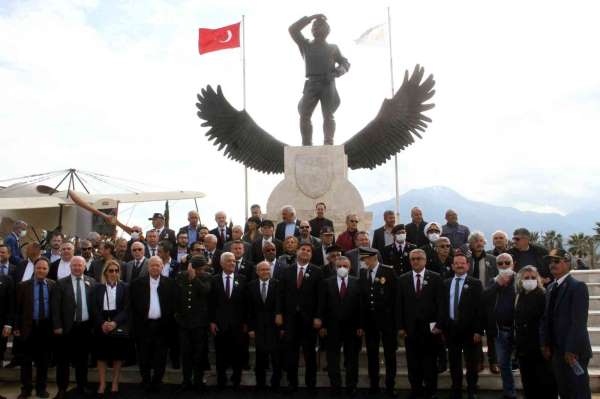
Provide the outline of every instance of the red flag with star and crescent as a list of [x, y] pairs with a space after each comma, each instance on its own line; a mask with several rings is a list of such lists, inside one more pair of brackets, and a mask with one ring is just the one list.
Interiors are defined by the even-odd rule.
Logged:
[[240, 47], [240, 23], [238, 23], [216, 29], [199, 28], [199, 39], [198, 43], [199, 53], [202, 54], [223, 49]]

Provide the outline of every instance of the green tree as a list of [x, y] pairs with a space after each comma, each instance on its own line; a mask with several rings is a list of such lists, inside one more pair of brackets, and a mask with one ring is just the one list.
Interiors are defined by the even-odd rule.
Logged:
[[594, 268], [597, 249], [600, 242], [595, 236], [590, 236], [583, 233], [578, 233], [570, 235], [568, 242], [569, 248], [569, 252], [574, 255], [583, 258], [590, 257], [590, 268]]
[[561, 249], [563, 248], [563, 239], [562, 235], [554, 230], [549, 230], [543, 234], [542, 239], [543, 246], [550, 251], [551, 250], [556, 248]]
[[541, 238], [541, 233], [539, 232], [534, 231], [530, 233], [530, 242], [536, 244], [542, 245]]

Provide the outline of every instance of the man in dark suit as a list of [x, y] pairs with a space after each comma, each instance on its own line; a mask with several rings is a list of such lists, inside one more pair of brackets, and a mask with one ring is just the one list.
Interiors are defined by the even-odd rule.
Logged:
[[141, 242], [137, 241], [131, 245], [131, 251], [133, 258], [132, 260], [126, 263], [122, 270], [122, 280], [127, 283], [131, 283], [131, 282], [139, 277], [148, 276], [148, 268], [147, 264], [148, 260], [144, 255], [145, 251], [145, 246]]
[[[255, 365], [256, 385], [257, 390], [263, 390], [266, 385], [266, 370], [270, 363], [272, 372], [270, 384], [271, 390], [279, 390], [282, 373], [282, 359], [283, 353], [280, 332], [280, 328], [275, 325], [276, 306], [279, 284], [278, 280], [271, 277], [271, 264], [265, 260], [258, 264], [256, 270], [258, 278], [248, 283], [247, 292], [247, 312], [248, 334], [250, 338], [254, 340], [256, 351], [256, 361]], [[266, 246], [274, 246], [271, 242]]]
[[[350, 259], [351, 263], [351, 269], [350, 274], [356, 277], [360, 277], [360, 270], [366, 267], [363, 262], [361, 263], [360, 251], [360, 247], [371, 248], [369, 233], [365, 231], [358, 231], [355, 236], [355, 248], [351, 249], [343, 254]], [[377, 249], [373, 248], [377, 253], [378, 262], [383, 263], [383, 260], [381, 254]]]
[[176, 245], [176, 235], [174, 230], [170, 229], [165, 226], [165, 217], [160, 213], [154, 213], [152, 217], [148, 219], [152, 221], [153, 228], [158, 232], [158, 237], [159, 241], [163, 241], [167, 240], [171, 243], [173, 247]]
[[11, 252], [10, 248], [6, 245], [0, 243], [0, 275], [13, 276], [16, 270], [16, 265], [10, 262], [11, 256]]
[[395, 273], [391, 267], [379, 263], [377, 250], [366, 247], [360, 247], [360, 256], [367, 267], [360, 271], [361, 296], [362, 300], [361, 318], [365, 334], [368, 362], [368, 371], [370, 382], [370, 393], [375, 394], [379, 392], [379, 354], [380, 342], [383, 343], [386, 372], [385, 380], [386, 392], [389, 396], [395, 397], [395, 380], [397, 367], [396, 356], [397, 342], [396, 299], [396, 289], [397, 283]]
[[36, 366], [36, 377], [35, 386], [37, 397], [48, 399], [49, 395], [46, 389], [47, 383], [48, 364], [51, 351], [52, 327], [50, 302], [55, 282], [47, 278], [49, 270], [49, 260], [45, 258], [37, 258], [34, 265], [35, 269], [32, 278], [19, 284], [17, 290], [13, 335], [23, 342], [23, 349], [20, 375], [22, 386], [19, 399], [24, 399], [30, 396], [33, 388], [32, 377], [32, 361]]
[[409, 382], [411, 386], [411, 398], [418, 398], [422, 397], [431, 398], [437, 396], [437, 365], [436, 361], [442, 342], [442, 327], [444, 320], [444, 297], [443, 280], [439, 274], [425, 269], [426, 257], [424, 250], [414, 249], [409, 253], [409, 262], [412, 270], [400, 276], [398, 281], [397, 312], [399, 335], [405, 339], [405, 343]]
[[567, 251], [560, 249], [553, 249], [544, 260], [550, 260], [550, 270], [555, 280], [548, 288], [546, 295], [546, 306], [541, 326], [541, 342], [543, 346], [543, 354], [546, 359], [551, 361], [559, 392], [560, 398], [590, 398], [589, 374], [587, 369], [592, 353], [587, 325], [589, 306], [588, 290], [586, 284], [575, 279], [569, 274], [572, 262], [571, 256]]
[[33, 277], [35, 271], [34, 262], [37, 259], [41, 256], [41, 247], [39, 243], [35, 242], [30, 242], [25, 247], [26, 257], [18, 264], [16, 266], [12, 275], [15, 284], [28, 280]]
[[133, 322], [132, 326], [138, 352], [139, 368], [142, 379], [142, 385], [147, 392], [154, 393], [160, 391], [163, 376], [165, 371], [167, 356], [168, 340], [173, 323], [176, 293], [176, 285], [173, 279], [162, 277], [161, 272], [164, 264], [159, 256], [153, 256], [148, 261], [148, 275], [140, 277], [132, 282], [130, 288], [130, 305]]
[[305, 385], [311, 391], [316, 390], [316, 373], [317, 369], [315, 348], [317, 335], [316, 330], [321, 329], [321, 323], [316, 317], [318, 309], [318, 292], [322, 278], [322, 271], [317, 267], [310, 263], [312, 252], [312, 247], [308, 242], [300, 245], [297, 253], [296, 264], [284, 269], [281, 274], [280, 287], [277, 308], [276, 324], [284, 328], [284, 337], [287, 354], [287, 375], [289, 384], [288, 389], [290, 393], [296, 391], [298, 386], [298, 370], [299, 352], [301, 346], [304, 355], [305, 367]]
[[76, 377], [77, 391], [80, 395], [92, 393], [87, 389], [88, 377], [88, 356], [90, 351], [92, 326], [90, 317], [93, 300], [92, 296], [95, 280], [83, 274], [85, 267], [85, 259], [80, 256], [74, 256], [70, 261], [71, 274], [57, 281], [51, 297], [51, 308], [53, 328], [54, 333], [57, 338], [58, 348], [56, 352], [57, 359], [56, 378], [58, 389], [55, 399], [64, 399], [69, 384], [70, 364], [74, 364]]
[[276, 245], [272, 242], [266, 241], [262, 249], [264, 258], [264, 261], [268, 263], [270, 267], [271, 277], [272, 278], [279, 280], [281, 276], [281, 272], [288, 266], [283, 262], [279, 261], [276, 257]]
[[256, 240], [252, 244], [252, 259], [255, 264], [259, 263], [260, 261], [264, 260], [262, 249], [266, 241], [267, 242], [272, 242], [276, 247], [276, 256], [279, 256], [283, 251], [282, 245], [282, 241], [278, 239], [273, 236], [274, 232], [274, 223], [270, 220], [264, 220], [261, 224], [261, 233], [262, 237]]
[[394, 237], [394, 242], [390, 245], [386, 246], [383, 251], [383, 258], [385, 263], [393, 267], [395, 272], [399, 276], [411, 270], [411, 265], [409, 259], [409, 255], [412, 250], [418, 247], [406, 241], [406, 230], [404, 224], [398, 224], [392, 230], [392, 234]]
[[346, 380], [346, 391], [351, 396], [355, 395], [358, 378], [358, 358], [363, 332], [360, 318], [361, 300], [361, 293], [359, 279], [349, 275], [350, 265], [349, 258], [341, 257], [336, 260], [336, 274], [323, 280], [320, 293], [318, 318], [322, 321], [322, 328], [319, 335], [327, 338], [327, 370], [334, 395], [339, 394], [341, 389], [340, 353], [343, 348]]
[[326, 279], [334, 276], [338, 273], [336, 272], [337, 268], [336, 263], [338, 258], [342, 256], [342, 248], [336, 245], [331, 245], [327, 250], [326, 260], [326, 264], [321, 268], [323, 274], [323, 278]]
[[[245, 249], [244, 242], [240, 240], [235, 240], [237, 241], [233, 241], [230, 247], [230, 252], [234, 254], [235, 258], [235, 266], [234, 273], [238, 274], [243, 275], [246, 281], [250, 281], [256, 278], [255, 269], [254, 263], [247, 259], [245, 255]], [[223, 270], [219, 267], [215, 267], [215, 274], [219, 274]]]
[[61, 246], [64, 241], [64, 235], [59, 231], [54, 231], [50, 233], [49, 243], [50, 241], [50, 248], [45, 252], [44, 256], [50, 260], [51, 264], [57, 260], [61, 258]]
[[180, 228], [178, 232], [186, 232], [188, 239], [188, 247], [199, 239], [201, 223], [200, 225], [200, 218], [198, 212], [194, 210], [188, 212], [188, 219], [189, 224]]
[[[161, 258], [163, 265], [160, 276], [174, 280], [180, 272], [180, 264], [174, 259], [171, 256], [172, 247], [169, 241], [164, 240], [159, 242], [158, 247], [158, 256]], [[168, 347], [169, 357], [173, 369], [180, 369], [180, 352], [179, 335], [177, 325], [173, 325], [169, 330], [169, 334], [167, 338], [168, 342]]]
[[[70, 275], [71, 273], [71, 268], [70, 266], [71, 260], [74, 255], [74, 248], [73, 244], [69, 242], [61, 243], [60, 250], [60, 258], [50, 264], [50, 270], [47, 278], [57, 281]], [[84, 274], [87, 274], [85, 268], [84, 266]]]
[[244, 335], [246, 335], [245, 314], [246, 305], [245, 280], [243, 275], [235, 274], [235, 257], [232, 253], [224, 252], [221, 256], [221, 273], [214, 275], [211, 281], [211, 289], [209, 305], [210, 330], [215, 339], [217, 378], [218, 389], [225, 388], [227, 380], [226, 372], [229, 365], [233, 370], [231, 381], [235, 390], [239, 389], [240, 385], [243, 360], [240, 355], [244, 350]]
[[98, 252], [100, 256], [95, 260], [92, 263], [89, 269], [85, 274], [93, 278], [97, 281], [101, 281], [105, 265], [109, 260], [113, 260], [117, 261], [120, 265], [120, 269], [124, 269], [124, 263], [121, 261], [115, 258], [115, 244], [110, 241], [105, 241], [100, 244]]
[[225, 212], [220, 211], [215, 214], [215, 222], [217, 223], [217, 227], [209, 231], [211, 235], [212, 233], [217, 239], [217, 248], [222, 251], [224, 244], [231, 239], [231, 229], [227, 225], [227, 216]]
[[[208, 262], [211, 266], [213, 270], [216, 268], [220, 267], [220, 258], [222, 251], [218, 247], [218, 241], [217, 237], [213, 234], [207, 234], [204, 239], [204, 254]], [[196, 245], [200, 245], [199, 241]]]
[[300, 233], [299, 229], [300, 221], [296, 217], [296, 211], [294, 207], [288, 205], [283, 207], [281, 211], [282, 221], [278, 223], [276, 227], [275, 238], [283, 242], [287, 236], [299, 237]]
[[335, 244], [335, 238], [333, 228], [329, 226], [324, 226], [320, 232], [320, 236], [321, 244], [318, 250], [315, 250], [313, 254], [312, 263], [320, 267], [324, 266], [327, 262], [327, 249]]
[[27, 235], [27, 230], [28, 226], [27, 223], [21, 220], [17, 220], [13, 225], [12, 231], [4, 240], [4, 244], [9, 248], [10, 252], [10, 263], [16, 265], [23, 261], [23, 257], [21, 251], [22, 244], [21, 239]]
[[483, 334], [482, 297], [482, 285], [480, 280], [468, 276], [469, 265], [467, 257], [458, 249], [453, 258], [453, 269], [455, 276], [444, 281], [445, 312], [445, 325], [443, 329], [448, 349], [448, 354], [452, 384], [452, 398], [462, 398], [463, 372], [463, 355], [466, 365], [467, 392], [469, 399], [476, 398], [477, 385], [480, 360], [480, 352], [481, 338]]
[[324, 227], [330, 227], [332, 234], [334, 231], [334, 227], [333, 222], [329, 219], [325, 218], [326, 204], [323, 202], [317, 202], [315, 209], [316, 213], [316, 217], [309, 221], [311, 228], [311, 234], [316, 237], [319, 237]]
[[373, 238], [373, 242], [372, 247], [376, 249], [381, 253], [383, 253], [386, 246], [391, 245], [394, 241], [392, 230], [396, 223], [396, 217], [394, 211], [390, 210], [386, 210], [383, 215], [384, 221], [384, 225], [374, 231]]
[[201, 255], [193, 255], [187, 265], [187, 269], [179, 274], [176, 278], [177, 290], [175, 310], [175, 318], [178, 324], [179, 338], [181, 349], [181, 357], [183, 376], [183, 381], [179, 391], [182, 392], [190, 390], [201, 391], [205, 390], [203, 363], [208, 349], [206, 345], [209, 322], [208, 308], [211, 285], [210, 275], [202, 271], [207, 264], [205, 257]]
[[428, 239], [424, 230], [425, 227], [428, 223], [424, 221], [421, 209], [417, 207], [413, 207], [411, 210], [411, 223], [406, 224], [407, 241], [412, 244], [416, 245], [417, 247], [421, 247], [429, 243], [429, 239]]
[[[4, 358], [4, 353], [6, 350], [8, 337], [11, 333], [12, 329], [12, 321], [14, 309], [15, 285], [13, 279], [9, 274], [7, 266], [5, 272], [6, 273], [0, 273], [0, 328], [2, 331], [0, 339], [0, 363]], [[0, 250], [3, 250], [7, 254], [6, 259], [8, 260], [9, 251], [7, 246], [0, 245]]]

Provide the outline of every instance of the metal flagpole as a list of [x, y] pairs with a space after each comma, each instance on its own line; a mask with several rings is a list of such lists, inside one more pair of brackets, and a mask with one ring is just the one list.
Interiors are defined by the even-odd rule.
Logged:
[[[245, 15], [242, 15], [242, 74], [243, 96], [243, 109], [246, 110], [246, 69], [245, 46]], [[245, 209], [244, 207], [245, 220], [249, 219], [248, 218], [249, 199], [248, 190], [248, 170], [247, 166], [244, 166], [244, 176], [245, 198]]]
[[[393, 65], [392, 46], [391, 23], [390, 8], [388, 5], [387, 10], [387, 16], [389, 51], [390, 76], [391, 94], [393, 98], [395, 92], [394, 85], [394, 72]], [[399, 190], [398, 167], [398, 163], [397, 154], [395, 154], [394, 157], [395, 186], [395, 203], [396, 223], [400, 223], [399, 202]]]

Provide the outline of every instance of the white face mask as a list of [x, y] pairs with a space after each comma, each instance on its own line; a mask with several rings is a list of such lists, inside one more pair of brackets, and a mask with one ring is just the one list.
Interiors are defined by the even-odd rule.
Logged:
[[27, 231], [25, 230], [21, 230], [19, 234], [20, 237], [22, 238], [26, 237], [27, 233]]
[[337, 267], [337, 274], [340, 278], [344, 278], [347, 277], [349, 272], [347, 268], [343, 267], [339, 267], [338, 269]]
[[431, 242], [435, 242], [440, 238], [440, 234], [438, 233], [431, 233], [427, 236], [430, 241]]
[[402, 234], [396, 234], [395, 237], [396, 240], [401, 243], [405, 242], [406, 238], [406, 234], [404, 233], [400, 233]]
[[537, 280], [523, 280], [522, 282], [523, 288], [527, 291], [532, 291], [537, 288]]
[[138, 240], [139, 238], [139, 233], [137, 232], [133, 232], [131, 235], [131, 239], [134, 240]]
[[499, 269], [499, 273], [501, 276], [510, 277], [514, 275], [514, 271], [513, 270], [509, 268], [510, 269]]

